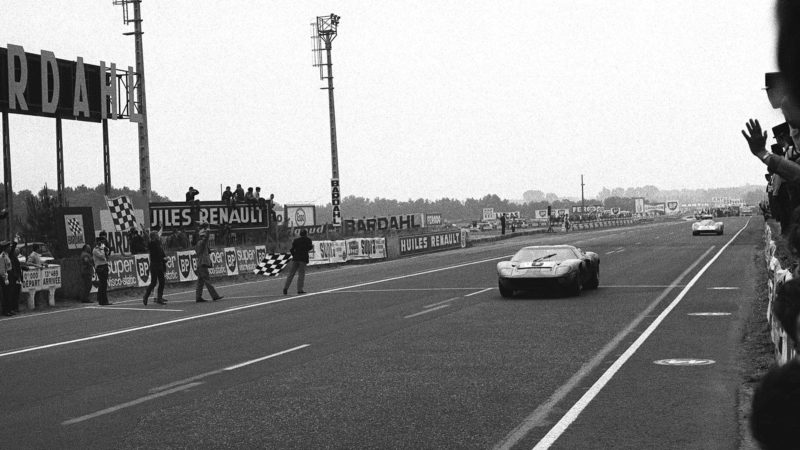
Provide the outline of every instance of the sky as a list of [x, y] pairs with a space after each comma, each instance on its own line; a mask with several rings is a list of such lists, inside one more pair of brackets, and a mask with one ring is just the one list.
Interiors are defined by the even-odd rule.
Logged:
[[[514, 201], [529, 189], [566, 197], [580, 197], [583, 174], [587, 198], [606, 188], [654, 185], [660, 189], [711, 188], [764, 183], [765, 166], [750, 153], [740, 131], [751, 116], [769, 128], [783, 121], [779, 111], [771, 109], [764, 90], [764, 73], [776, 71], [774, 3], [737, 0], [677, 0], [655, 1], [619, 0], [465, 2], [444, 0], [376, 1], [243, 1], [177, 0], [141, 2], [152, 190], [180, 202], [190, 184], [200, 191], [199, 200], [219, 199], [221, 185], [260, 186], [280, 203], [329, 204], [332, 173], [328, 97], [318, 69], [312, 66], [311, 24], [317, 16], [338, 14], [341, 18], [332, 56], [341, 196], [398, 199], [480, 198], [490, 193]], [[120, 7], [107, 0], [57, 2], [41, 0], [0, 0], [0, 46], [22, 45], [26, 52], [54, 51], [56, 58], [135, 67], [134, 41]], [[56, 188], [55, 119], [9, 114], [13, 189], [38, 191], [44, 184]], [[102, 131], [100, 124], [64, 120], [63, 125], [65, 185], [93, 187], [103, 182]], [[111, 180], [115, 187], [139, 188], [137, 127], [133, 122], [110, 121]]]

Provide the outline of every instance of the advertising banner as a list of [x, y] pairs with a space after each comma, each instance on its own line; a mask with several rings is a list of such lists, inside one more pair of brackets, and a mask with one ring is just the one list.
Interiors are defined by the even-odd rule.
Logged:
[[375, 259], [386, 258], [385, 238], [360, 238], [356, 239], [350, 239], [346, 240], [347, 260], [352, 260]]
[[166, 254], [167, 259], [166, 261], [165, 282], [179, 282], [180, 278], [178, 266], [178, 260], [176, 252], [170, 252]]
[[133, 256], [125, 256], [115, 257], [111, 256], [108, 263], [109, 269], [108, 290], [133, 287], [139, 287], [139, 280], [137, 274], [136, 263]]
[[674, 215], [680, 213], [679, 202], [675, 200], [671, 201], [667, 201], [666, 204], [666, 214]]
[[238, 268], [238, 273], [251, 273], [256, 269], [257, 263], [261, 261], [256, 259], [256, 252], [255, 247], [241, 247], [235, 249]]
[[86, 243], [84, 229], [83, 216], [79, 214], [64, 214], [67, 249], [81, 249]]
[[641, 198], [634, 198], [635, 205], [635, 209], [634, 212], [638, 214], [642, 214], [645, 212], [644, 203], [644, 198], [639, 197]]
[[[222, 248], [218, 248], [210, 251], [209, 256], [213, 267], [208, 268], [209, 274], [212, 277], [227, 276], [228, 272], [226, 260], [226, 251]], [[195, 259], [197, 254], [194, 254]]]
[[314, 251], [309, 254], [309, 265], [314, 265], [338, 263], [344, 263], [347, 259], [347, 254], [346, 241], [338, 241], [325, 240], [321, 241], [313, 241]]
[[194, 226], [196, 221], [209, 223], [210, 227], [218, 230], [228, 225], [232, 230], [267, 229], [269, 224], [268, 216], [263, 209], [256, 205], [239, 203], [232, 206], [227, 205], [221, 201], [202, 201], [194, 203], [180, 202], [156, 203], [150, 203], [151, 220], [150, 227], [161, 226], [164, 231], [169, 232], [176, 230], [181, 227], [190, 228]]
[[148, 286], [151, 281], [150, 264], [149, 254], [138, 254], [133, 256], [135, 265], [137, 280], [137, 285], [140, 287]]
[[197, 279], [195, 271], [197, 266], [197, 261], [194, 249], [189, 251], [180, 251], [176, 252], [177, 257], [179, 280], [180, 282], [193, 281]]
[[461, 230], [407, 237], [400, 237], [399, 241], [400, 247], [400, 255], [406, 255], [462, 247], [462, 234]]
[[348, 219], [343, 221], [344, 225], [344, 231], [348, 233], [372, 231], [402, 230], [420, 228], [423, 222], [421, 214], [407, 214], [405, 215], [399, 215], [383, 217], [366, 218], [358, 219]]
[[[111, 255], [116, 255], [120, 256], [125, 255], [130, 255], [130, 245], [128, 239], [128, 234], [120, 231], [107, 231], [108, 248], [111, 250]], [[100, 230], [95, 230], [95, 238], [99, 237]]]
[[508, 219], [518, 219], [522, 216], [521, 215], [520, 211], [516, 211], [512, 212], [494, 212], [495, 216], [494, 218], [498, 219], [503, 216], [504, 216]]
[[547, 216], [547, 211], [546, 209], [543, 209], [539, 210], [535, 210], [535, 218], [540, 220], [544, 219], [547, 219], [548, 215]]
[[284, 217], [289, 227], [312, 227], [316, 225], [316, 221], [315, 205], [286, 205], [284, 208]]
[[323, 235], [330, 231], [334, 231], [332, 226], [328, 224], [321, 225], [310, 226], [300, 227], [296, 227], [290, 230], [294, 237], [299, 237], [301, 230], [306, 230], [308, 236], [316, 236]]
[[227, 276], [231, 276], [238, 275], [239, 271], [238, 261], [236, 248], [232, 247], [225, 247], [224, 250], [224, 259]]
[[492, 208], [483, 208], [483, 212], [482, 219], [483, 221], [487, 221], [495, 219], [494, 209]]
[[429, 227], [438, 226], [442, 226], [444, 223], [444, 221], [441, 213], [426, 213], [425, 215], [424, 226]]
[[260, 263], [265, 259], [267, 255], [266, 246], [262, 245], [256, 245], [254, 248], [255, 254], [254, 258], [255, 257], [256, 264]]

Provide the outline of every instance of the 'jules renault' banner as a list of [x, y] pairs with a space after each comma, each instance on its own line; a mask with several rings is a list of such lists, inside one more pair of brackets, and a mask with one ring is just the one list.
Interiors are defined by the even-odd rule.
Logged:
[[256, 205], [252, 205], [240, 203], [230, 206], [220, 201], [206, 201], [192, 204], [185, 202], [150, 203], [151, 219], [150, 227], [159, 226], [166, 231], [172, 231], [181, 227], [190, 228], [194, 226], [196, 221], [209, 223], [212, 228], [221, 228], [227, 225], [232, 229], [263, 229], [269, 226], [268, 216], [264, 210]]
[[406, 237], [400, 237], [399, 242], [400, 250], [400, 254], [403, 255], [463, 247], [463, 238], [462, 231], [454, 231], [439, 233]]

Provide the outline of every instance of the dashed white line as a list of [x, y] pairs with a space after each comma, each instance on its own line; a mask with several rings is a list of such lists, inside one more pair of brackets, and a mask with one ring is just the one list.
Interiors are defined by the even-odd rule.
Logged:
[[127, 307], [102, 306], [101, 306], [89, 306], [84, 309], [96, 309], [111, 310], [109, 309], [118, 310], [140, 311], [161, 312], [183, 312], [184, 310], [177, 309], [155, 308], [147, 308], [143, 307], [139, 308]]
[[424, 305], [423, 308], [429, 308], [443, 304], [451, 302], [459, 299], [463, 297], [454, 297], [439, 302], [427, 305]]
[[476, 295], [478, 295], [485, 292], [493, 290], [495, 288], [487, 288], [482, 290], [468, 294], [465, 295], [465, 297], [470, 297]]
[[410, 315], [404, 316], [404, 319], [412, 318], [424, 314], [444, 308], [451, 306], [449, 304], [445, 304], [439, 306], [424, 310]]

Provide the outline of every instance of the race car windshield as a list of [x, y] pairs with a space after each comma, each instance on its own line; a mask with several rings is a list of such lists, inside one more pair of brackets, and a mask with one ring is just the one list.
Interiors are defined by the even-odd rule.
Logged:
[[535, 262], [547, 259], [554, 258], [557, 260], [573, 259], [577, 258], [573, 250], [566, 248], [543, 248], [539, 249], [533, 248], [524, 248], [517, 252], [511, 260], [513, 262]]

